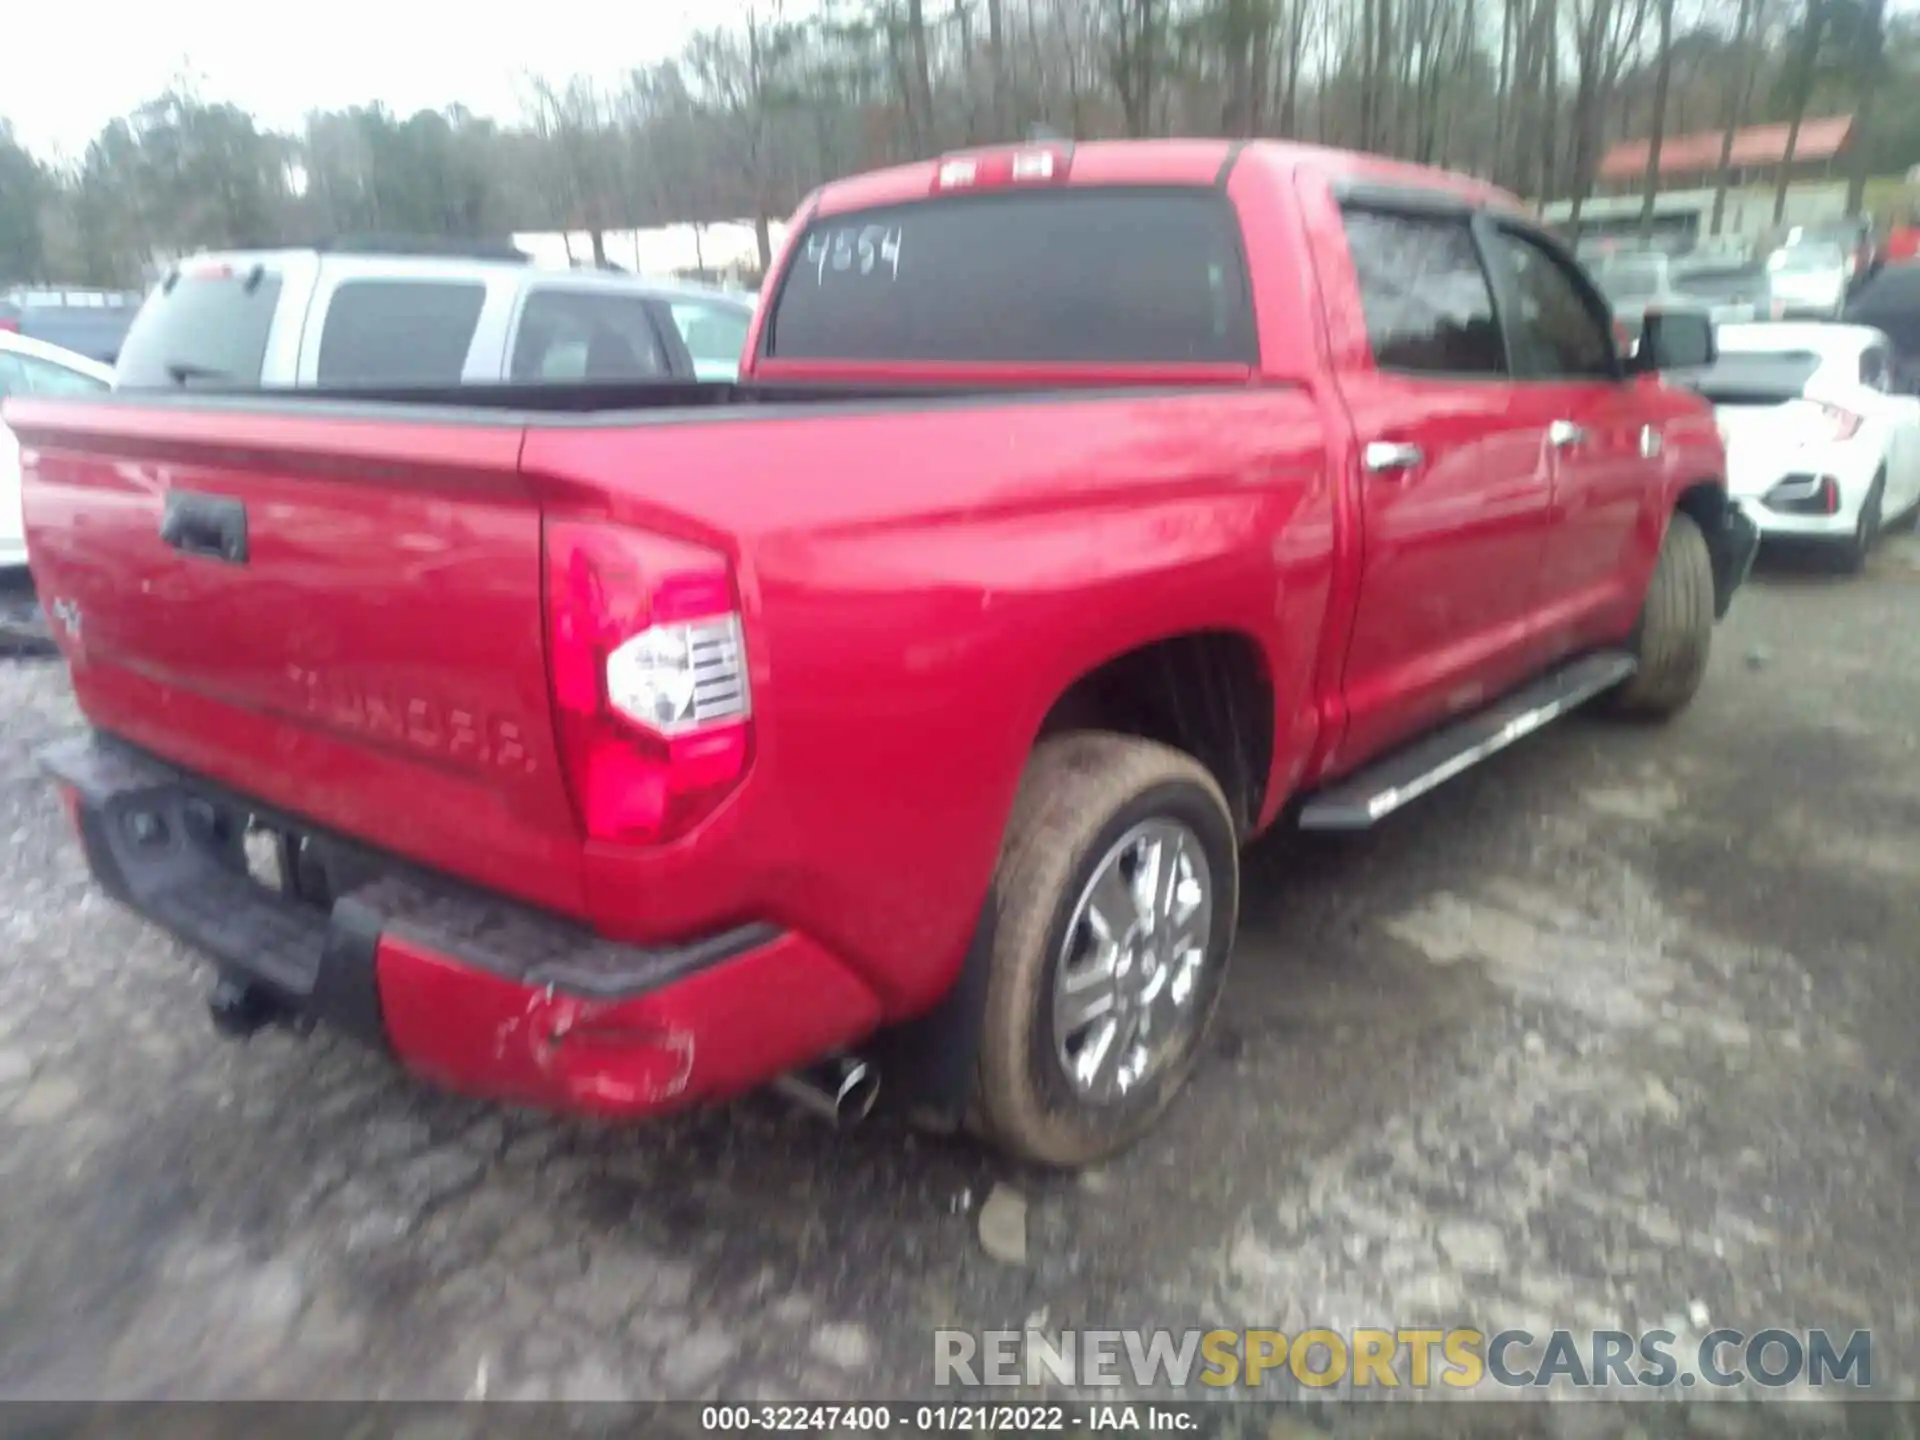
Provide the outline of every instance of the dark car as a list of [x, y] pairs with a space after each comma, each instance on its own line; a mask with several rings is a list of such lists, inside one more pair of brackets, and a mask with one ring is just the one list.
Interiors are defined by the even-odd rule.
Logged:
[[37, 289], [19, 288], [0, 293], [0, 329], [47, 343], [103, 363], [113, 363], [143, 299], [136, 293], [80, 289]]
[[1885, 333], [1894, 345], [1894, 377], [1896, 388], [1903, 393], [1920, 393], [1920, 261], [1885, 264], [1866, 280], [1846, 304], [1843, 316], [1845, 322], [1870, 326]]

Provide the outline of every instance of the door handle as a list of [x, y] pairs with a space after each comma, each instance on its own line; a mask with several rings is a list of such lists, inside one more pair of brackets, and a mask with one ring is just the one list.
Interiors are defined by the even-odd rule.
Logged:
[[1368, 472], [1378, 474], [1406, 471], [1419, 467], [1424, 462], [1424, 452], [1418, 445], [1397, 442], [1373, 441], [1364, 446], [1363, 465]]
[[1554, 420], [1548, 428], [1548, 444], [1556, 449], [1570, 449], [1582, 443], [1587, 439], [1587, 433], [1583, 428], [1568, 420]]
[[225, 497], [201, 495], [183, 491], [168, 491], [159, 535], [165, 544], [184, 553], [201, 555], [234, 564], [246, 564], [248, 559], [247, 516], [242, 501]]

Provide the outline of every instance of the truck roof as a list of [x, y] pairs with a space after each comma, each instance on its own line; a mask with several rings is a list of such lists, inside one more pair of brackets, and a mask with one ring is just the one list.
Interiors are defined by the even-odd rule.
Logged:
[[1253, 162], [1279, 172], [1314, 171], [1335, 182], [1346, 181], [1435, 192], [1478, 206], [1506, 210], [1524, 209], [1518, 198], [1484, 181], [1449, 171], [1331, 147], [1277, 140], [1169, 139], [1074, 142], [1049, 140], [953, 151], [938, 157], [829, 182], [816, 192], [814, 214], [829, 215], [928, 198], [939, 186], [943, 168], [959, 163], [1050, 152], [1069, 165], [1067, 184], [1077, 186], [1114, 185], [1208, 185], [1220, 182], [1236, 165]]

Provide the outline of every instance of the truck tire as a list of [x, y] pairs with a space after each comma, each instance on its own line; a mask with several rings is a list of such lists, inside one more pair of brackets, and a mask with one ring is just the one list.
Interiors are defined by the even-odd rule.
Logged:
[[1651, 582], [1628, 646], [1639, 662], [1639, 669], [1613, 693], [1612, 708], [1621, 715], [1662, 721], [1685, 709], [1698, 689], [1707, 667], [1715, 618], [1712, 560], [1698, 523], [1683, 511], [1675, 511], [1670, 519]]
[[1238, 845], [1230, 810], [1212, 775], [1189, 756], [1161, 744], [1111, 733], [1086, 730], [1047, 739], [1036, 746], [1020, 785], [995, 877], [996, 921], [970, 1121], [975, 1131], [1018, 1158], [1058, 1167], [1082, 1165], [1121, 1150], [1144, 1133], [1183, 1085], [1200, 1050], [1225, 979], [1237, 919]]

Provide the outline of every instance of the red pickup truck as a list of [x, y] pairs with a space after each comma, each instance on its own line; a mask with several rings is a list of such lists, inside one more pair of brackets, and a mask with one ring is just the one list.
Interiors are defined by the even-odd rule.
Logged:
[[[1272, 824], [1360, 828], [1589, 697], [1656, 718], [1688, 704], [1756, 536], [1723, 487], [1723, 453], [1708, 406], [1654, 370], [1711, 360], [1705, 317], [1656, 316], [1631, 360], [1616, 352], [1605, 301], [1513, 199], [1481, 183], [1384, 160], [1271, 142], [1184, 141], [986, 149], [836, 182], [805, 201], [768, 283], [737, 385], [595, 379], [518, 386], [226, 393], [198, 350], [168, 391], [14, 403], [32, 568], [91, 732], [46, 753], [103, 887], [214, 959], [213, 1013], [228, 1031], [327, 1022], [360, 1034], [433, 1083], [507, 1101], [626, 1118], [731, 1096], [775, 1080], [846, 1109], [886, 1096], [1046, 1164], [1086, 1163], [1140, 1135], [1189, 1073], [1220, 994], [1236, 927], [1239, 847]], [[272, 274], [227, 274], [234, 310]]]

